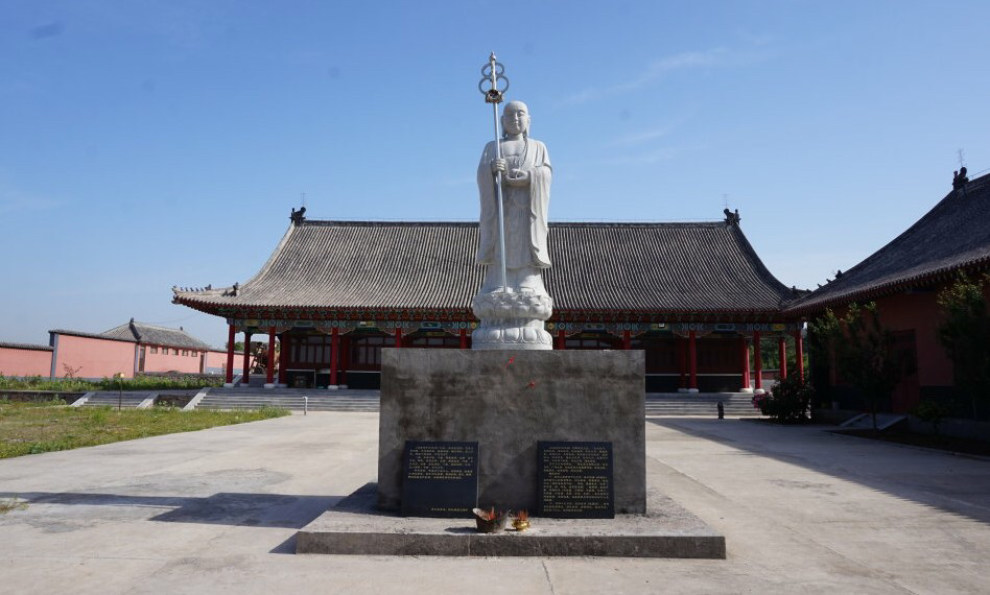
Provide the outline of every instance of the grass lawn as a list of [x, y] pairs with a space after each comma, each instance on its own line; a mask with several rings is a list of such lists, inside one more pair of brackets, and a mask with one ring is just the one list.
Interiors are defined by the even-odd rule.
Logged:
[[272, 408], [253, 411], [233, 411], [229, 412], [197, 410], [187, 412], [172, 408], [158, 408], [118, 411], [108, 407], [85, 407], [73, 408], [61, 405], [0, 401], [0, 459], [30, 454], [71, 449], [178, 432], [190, 431], [280, 417], [289, 414], [288, 410]]

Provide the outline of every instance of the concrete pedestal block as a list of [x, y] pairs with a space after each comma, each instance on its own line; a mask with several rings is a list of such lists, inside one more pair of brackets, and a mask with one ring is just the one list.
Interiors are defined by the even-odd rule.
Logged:
[[646, 512], [644, 356], [642, 351], [488, 351], [383, 348], [379, 439], [378, 506], [384, 510], [398, 510], [401, 504], [403, 447], [406, 441], [477, 441], [479, 445], [479, 505], [536, 511], [538, 507], [537, 441], [613, 442], [615, 512], [637, 514]]

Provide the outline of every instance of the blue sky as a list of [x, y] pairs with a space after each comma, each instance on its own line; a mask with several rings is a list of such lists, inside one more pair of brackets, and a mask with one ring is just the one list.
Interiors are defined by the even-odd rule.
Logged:
[[744, 231], [771, 271], [785, 284], [809, 288], [860, 261], [905, 229], [948, 192], [960, 149], [971, 174], [990, 170], [990, 78], [980, 74], [990, 53], [990, 2], [893, 1], [439, 2], [194, 1], [182, 0], [87, 1], [5, 0], [0, 5], [0, 251], [4, 255], [0, 341], [44, 343], [53, 327], [100, 333], [129, 319], [180, 327], [217, 346], [226, 340], [223, 321], [170, 303], [172, 287], [243, 283], [260, 268], [287, 228], [290, 209], [305, 201], [309, 218], [364, 220], [474, 220], [478, 209], [473, 177], [482, 146], [492, 135], [490, 110], [476, 89], [481, 67], [494, 49], [513, 85], [507, 96], [528, 102], [533, 119], [532, 135], [547, 143], [554, 166], [551, 221], [686, 221], [720, 219], [723, 207], [739, 208]]

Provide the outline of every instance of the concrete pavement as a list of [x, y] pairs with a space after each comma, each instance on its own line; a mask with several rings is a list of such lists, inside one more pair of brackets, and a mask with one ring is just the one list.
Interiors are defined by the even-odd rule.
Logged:
[[376, 475], [378, 415], [371, 413], [314, 413], [255, 423], [0, 461], [0, 498], [17, 495], [29, 501], [27, 509], [0, 514], [0, 593], [268, 593], [272, 592], [327, 593], [469, 592], [516, 593], [975, 593], [988, 591], [990, 543], [990, 462], [828, 434], [816, 427], [782, 428], [748, 421], [680, 418], [649, 418], [646, 429], [648, 486], [657, 487], [726, 536], [728, 560], [681, 560], [608, 558], [463, 558], [293, 555], [292, 538], [298, 529]]

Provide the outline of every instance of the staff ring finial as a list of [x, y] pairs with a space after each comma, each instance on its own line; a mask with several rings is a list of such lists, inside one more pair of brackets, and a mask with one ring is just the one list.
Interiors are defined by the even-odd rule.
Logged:
[[[483, 77], [478, 84], [478, 89], [485, 97], [486, 103], [493, 103], [497, 104], [502, 102], [504, 93], [508, 90], [510, 84], [509, 80], [504, 74], [504, 66], [500, 63], [495, 61], [493, 53], [491, 61], [483, 66], [481, 70]], [[504, 82], [504, 87], [499, 89], [500, 81]]]

